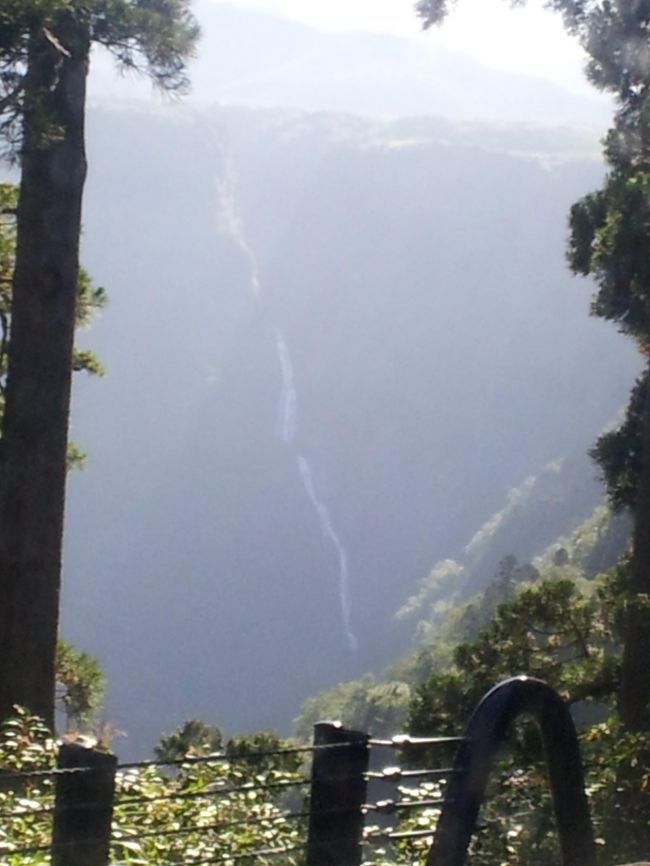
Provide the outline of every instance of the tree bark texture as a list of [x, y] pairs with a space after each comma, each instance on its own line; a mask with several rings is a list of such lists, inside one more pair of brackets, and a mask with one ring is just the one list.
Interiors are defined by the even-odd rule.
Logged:
[[633, 537], [633, 547], [625, 626], [625, 640], [622, 667], [622, 675], [619, 705], [621, 720], [629, 730], [650, 730], [650, 375], [644, 397], [642, 425], [642, 463], [638, 486]]
[[55, 660], [61, 575], [67, 444], [82, 196], [86, 172], [84, 140], [85, 91], [90, 41], [87, 25], [69, 10], [60, 12], [52, 30], [40, 27], [31, 34], [26, 77], [21, 184], [17, 218], [17, 238], [6, 399], [0, 457], [0, 719], [10, 714], [13, 704], [20, 703], [54, 724]]

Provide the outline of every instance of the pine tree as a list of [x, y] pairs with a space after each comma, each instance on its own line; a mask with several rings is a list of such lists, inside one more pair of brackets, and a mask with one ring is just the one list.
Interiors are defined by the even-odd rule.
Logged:
[[0, 718], [6, 717], [15, 703], [26, 705], [52, 725], [54, 713], [55, 671], [65, 490], [66, 461], [82, 199], [86, 170], [84, 139], [85, 91], [91, 45], [95, 42], [108, 48], [123, 67], [145, 70], [162, 89], [181, 91], [188, 85], [184, 67], [199, 34], [186, 0], [3, 0], [0, 10], [0, 126], [7, 149], [21, 164], [21, 185], [16, 217], [16, 252], [12, 291], [11, 331], [0, 459], [0, 697]]

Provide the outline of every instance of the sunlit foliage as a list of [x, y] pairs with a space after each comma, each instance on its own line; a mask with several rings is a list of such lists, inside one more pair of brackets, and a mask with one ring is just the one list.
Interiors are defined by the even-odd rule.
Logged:
[[[248, 852], [281, 848], [288, 850], [281, 861], [291, 866], [298, 863], [304, 839], [303, 799], [299, 782], [302, 777], [298, 772], [269, 766], [261, 769], [254, 760], [225, 761], [216, 759], [213, 763], [193, 763], [189, 761], [176, 767], [142, 766], [118, 772], [112, 835], [111, 862], [136, 866], [157, 866], [161, 863], [225, 860]], [[4, 818], [0, 824], [0, 857], [7, 866], [41, 866], [48, 863], [52, 829], [53, 777], [44, 775], [11, 780], [11, 774], [52, 769], [55, 765], [57, 747], [49, 733], [39, 720], [17, 708], [17, 715], [0, 726], [0, 810]], [[276, 860], [262, 854], [254, 859], [265, 866]]]

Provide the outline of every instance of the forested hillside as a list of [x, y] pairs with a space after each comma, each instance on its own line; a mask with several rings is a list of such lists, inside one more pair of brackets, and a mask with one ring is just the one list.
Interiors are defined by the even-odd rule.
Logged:
[[[346, 725], [380, 734], [418, 727], [421, 734], [431, 734], [436, 706], [455, 705], [440, 725], [462, 725], [483, 692], [500, 679], [523, 673], [552, 677], [567, 659], [565, 643], [554, 635], [562, 635], [565, 624], [557, 625], [561, 610], [571, 620], [570, 602], [584, 594], [590, 614], [597, 614], [589, 607], [605, 585], [610, 588], [599, 601], [614, 621], [615, 566], [628, 553], [631, 522], [629, 514], [614, 512], [602, 504], [568, 535], [560, 536], [530, 559], [520, 559], [503, 545], [504, 536], [517, 531], [531, 539], [539, 516], [554, 514], [542, 497], [520, 502], [513, 520], [512, 500], [523, 492], [514, 490], [507, 507], [499, 514], [501, 531], [495, 530], [496, 518], [482, 528], [481, 541], [485, 552], [495, 559], [496, 565], [478, 581], [470, 559], [440, 561], [420, 584], [417, 591], [394, 616], [406, 625], [412, 637], [410, 649], [378, 675], [368, 673], [361, 678], [337, 684], [334, 688], [306, 700], [293, 724], [297, 736], [308, 739], [313, 725], [321, 718], [341, 718]], [[492, 640], [490, 661], [480, 668], [480, 681], [472, 691], [473, 666], [463, 667], [459, 647], [465, 647], [463, 660], [481, 658]], [[453, 691], [451, 697], [446, 686], [454, 676], [458, 692], [466, 691], [461, 702]], [[535, 644], [545, 634], [552, 663], [540, 648]], [[498, 619], [501, 605], [513, 607], [513, 612]], [[521, 650], [526, 640], [540, 652]], [[595, 625], [589, 640], [602, 636]], [[544, 622], [539, 635], [531, 622]], [[476, 534], [464, 551], [477, 541]], [[578, 673], [575, 680], [585, 686]]]
[[84, 239], [85, 262], [111, 295], [111, 305], [91, 337], [108, 370], [101, 389], [77, 388], [74, 436], [93, 454], [86, 471], [71, 482], [64, 618], [67, 636], [101, 658], [109, 679], [108, 715], [130, 732], [129, 746], [140, 753], [187, 716], [198, 716], [234, 729], [286, 726], [304, 697], [340, 680], [382, 668], [409, 645], [412, 627], [392, 619], [440, 559], [459, 559], [472, 536], [536, 477], [542, 490], [533, 537], [504, 537], [502, 547], [483, 560], [475, 543], [472, 585], [483, 586], [507, 552], [527, 558], [587, 517], [601, 496], [595, 470], [581, 458], [600, 430], [616, 418], [639, 363], [632, 348], [587, 315], [589, 286], [566, 276], [562, 254], [568, 205], [602, 175], [593, 135], [580, 131], [415, 119], [383, 121], [333, 114], [235, 109], [146, 112], [137, 106], [95, 110], [90, 119], [91, 162]]

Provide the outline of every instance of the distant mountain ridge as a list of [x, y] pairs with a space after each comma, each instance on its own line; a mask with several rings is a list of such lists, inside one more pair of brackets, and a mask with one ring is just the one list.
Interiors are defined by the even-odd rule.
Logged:
[[[194, 7], [204, 30], [198, 59], [192, 66], [192, 101], [263, 108], [295, 108], [304, 110], [392, 116], [435, 115], [459, 119], [595, 126], [603, 131], [612, 111], [605, 97], [577, 95], [543, 79], [490, 69], [469, 57], [423, 41], [375, 33], [350, 32], [325, 33], [286, 19], [205, 0]], [[128, 98], [139, 90], [129, 78], [121, 85], [102, 67], [92, 80], [91, 93], [98, 97], [120, 94]], [[416, 36], [418, 27], [414, 14], [413, 32]], [[143, 84], [141, 94], [149, 92]]]

